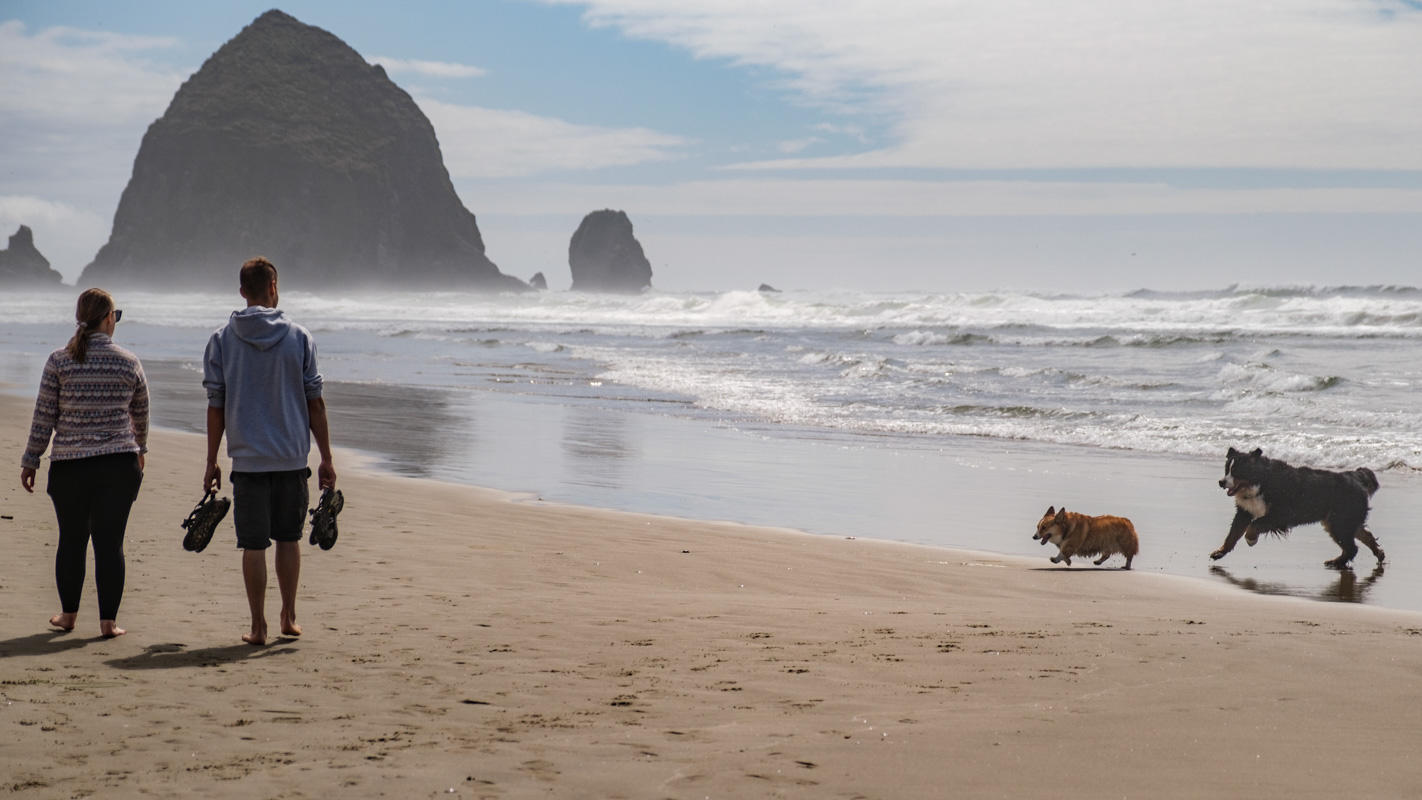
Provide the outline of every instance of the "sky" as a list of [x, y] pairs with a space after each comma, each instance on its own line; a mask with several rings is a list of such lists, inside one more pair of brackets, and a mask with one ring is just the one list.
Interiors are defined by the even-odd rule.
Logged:
[[[664, 290], [799, 289], [1096, 292], [1211, 289], [1231, 285], [1422, 285], [1422, 0], [1189, 0], [477, 0], [405, 4], [295, 0], [275, 7], [341, 38], [410, 93], [434, 125], [456, 191], [476, 217], [492, 261], [522, 279], [542, 271], [553, 289], [568, 287], [567, 244], [583, 215], [601, 208], [625, 209], [652, 264], [654, 286]], [[51, 264], [72, 283], [104, 242], [144, 131], [206, 57], [272, 5], [231, 0], [223, 3], [0, 0], [0, 234], [27, 223]]]

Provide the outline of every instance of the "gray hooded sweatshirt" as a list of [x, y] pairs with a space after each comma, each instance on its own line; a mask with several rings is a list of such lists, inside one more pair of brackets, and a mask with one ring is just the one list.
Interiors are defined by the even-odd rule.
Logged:
[[234, 472], [266, 472], [302, 469], [307, 466], [311, 443], [307, 400], [322, 397], [323, 380], [317, 369], [316, 348], [309, 331], [288, 319], [281, 310], [254, 306], [233, 312], [227, 325], [213, 333], [206, 347], [203, 384], [207, 391], [210, 407], [223, 408], [229, 454]]

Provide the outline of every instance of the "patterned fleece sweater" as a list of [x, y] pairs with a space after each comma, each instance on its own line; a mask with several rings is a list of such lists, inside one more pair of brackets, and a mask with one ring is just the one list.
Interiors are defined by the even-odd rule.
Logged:
[[53, 432], [51, 461], [59, 461], [126, 452], [145, 453], [149, 423], [149, 394], [141, 363], [134, 354], [114, 344], [108, 335], [91, 333], [85, 362], [77, 363], [64, 348], [50, 354], [44, 368], [35, 407], [29, 440], [21, 462], [23, 467], [37, 469]]

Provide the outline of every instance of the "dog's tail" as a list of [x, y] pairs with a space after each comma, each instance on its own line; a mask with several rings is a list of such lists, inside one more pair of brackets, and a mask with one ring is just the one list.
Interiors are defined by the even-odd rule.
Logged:
[[1379, 484], [1373, 471], [1365, 467], [1357, 468], [1353, 473], [1359, 482], [1366, 490], [1370, 496], [1376, 492], [1379, 488]]

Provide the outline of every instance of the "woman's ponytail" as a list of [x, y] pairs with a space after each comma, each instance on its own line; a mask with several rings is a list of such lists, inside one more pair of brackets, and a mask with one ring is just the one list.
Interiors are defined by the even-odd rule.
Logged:
[[73, 360], [78, 363], [83, 363], [87, 356], [89, 337], [98, 330], [104, 319], [115, 307], [112, 296], [107, 292], [98, 288], [91, 288], [81, 293], [75, 306], [76, 331], [65, 348]]

